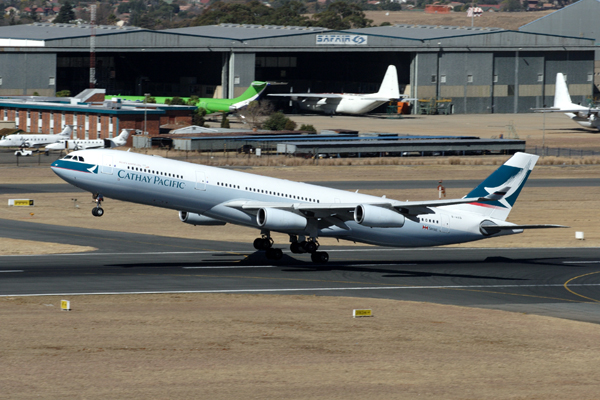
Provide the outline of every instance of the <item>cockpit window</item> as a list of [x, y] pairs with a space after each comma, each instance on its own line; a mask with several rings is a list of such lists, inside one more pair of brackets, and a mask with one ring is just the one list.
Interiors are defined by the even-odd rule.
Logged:
[[80, 156], [78, 158], [80, 162], [84, 162], [84, 158]]
[[73, 158], [73, 156], [69, 155], [68, 155], [63, 158], [63, 159], [67, 160]]

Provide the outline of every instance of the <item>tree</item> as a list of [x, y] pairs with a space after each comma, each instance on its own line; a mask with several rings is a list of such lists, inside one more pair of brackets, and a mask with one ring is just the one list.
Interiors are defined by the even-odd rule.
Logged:
[[337, 1], [330, 4], [325, 11], [314, 15], [313, 18], [313, 25], [337, 30], [341, 30], [353, 28], [360, 28], [369, 27], [373, 21], [369, 19], [367, 19], [360, 5], [348, 3], [344, 1]]
[[207, 113], [206, 109], [200, 107], [195, 110], [192, 115], [192, 124], [198, 126], [205, 126], [205, 117]]
[[299, 129], [299, 131], [305, 131], [309, 132], [316, 133], [316, 131], [315, 127], [311, 124], [302, 124]]
[[54, 20], [53, 22], [56, 23], [69, 23], [74, 20], [76, 19], [73, 7], [69, 1], [67, 0], [61, 7], [57, 16]]
[[273, 110], [272, 103], [267, 101], [251, 101], [247, 107], [238, 112], [253, 128], [261, 128], [262, 122], [266, 117], [266, 116], [271, 114]]
[[225, 116], [227, 115], [223, 114], [221, 124], [221, 128], [230, 128], [230, 124], [229, 119]]
[[296, 126], [296, 123], [292, 121], [281, 112], [274, 112], [263, 124], [263, 128], [271, 130], [294, 130]]

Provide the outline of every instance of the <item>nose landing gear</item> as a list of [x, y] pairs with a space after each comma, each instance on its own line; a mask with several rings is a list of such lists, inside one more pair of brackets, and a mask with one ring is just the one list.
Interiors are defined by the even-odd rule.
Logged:
[[100, 217], [104, 215], [104, 211], [102, 207], [101, 208], [101, 204], [104, 199], [102, 195], [100, 194], [94, 194], [93, 197], [96, 203], [96, 208], [95, 206], [92, 210], [92, 214], [97, 217]]

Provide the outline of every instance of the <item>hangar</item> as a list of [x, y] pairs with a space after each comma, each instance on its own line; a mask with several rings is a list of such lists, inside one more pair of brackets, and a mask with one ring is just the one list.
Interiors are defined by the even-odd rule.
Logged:
[[[399, 25], [339, 31], [319, 28], [223, 24], [155, 31], [132, 27], [95, 26], [96, 87], [104, 88], [110, 94], [143, 94], [212, 97], [219, 90], [222, 97], [238, 96], [254, 79], [287, 82], [288, 86], [273, 86], [270, 90], [284, 92], [376, 92], [389, 63], [396, 65], [406, 94], [423, 99], [447, 99], [453, 103], [453, 113], [506, 113], [529, 112], [530, 107], [541, 107], [552, 103], [556, 71], [568, 74], [571, 93], [575, 101], [582, 102], [591, 95], [594, 67], [594, 39], [485, 28]], [[0, 27], [0, 96], [40, 94], [48, 97], [64, 89], [77, 93], [89, 86], [91, 25], [36, 24]]]

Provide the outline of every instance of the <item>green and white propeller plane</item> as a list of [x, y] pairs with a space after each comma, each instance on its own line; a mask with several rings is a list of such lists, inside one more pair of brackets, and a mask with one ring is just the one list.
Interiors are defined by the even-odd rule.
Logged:
[[[207, 114], [216, 113], [235, 113], [247, 106], [251, 102], [258, 99], [259, 97], [269, 84], [268, 82], [258, 81], [254, 81], [244, 93], [238, 97], [231, 99], [203, 98], [199, 98], [195, 104], [197, 106], [206, 110]], [[145, 96], [126, 96], [118, 95], [114, 96], [108, 95], [105, 97], [110, 98], [115, 97], [127, 101], [144, 102]], [[158, 103], [167, 104], [173, 97], [153, 97], [157, 104]], [[191, 98], [188, 97], [184, 98], [180, 98], [187, 103]]]

